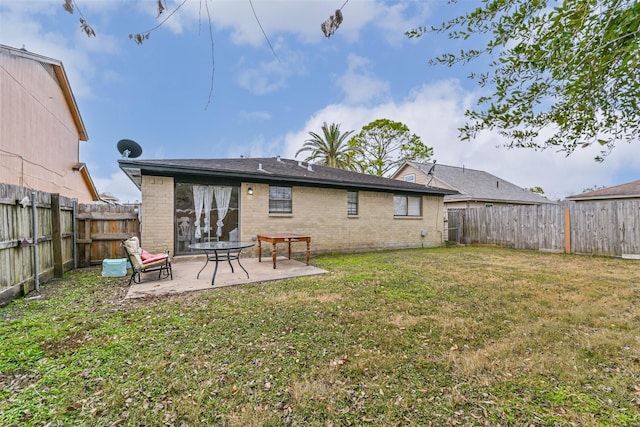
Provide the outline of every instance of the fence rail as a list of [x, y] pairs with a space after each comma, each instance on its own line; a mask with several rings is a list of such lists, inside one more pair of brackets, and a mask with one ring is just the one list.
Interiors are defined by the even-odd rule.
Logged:
[[465, 209], [461, 221], [462, 239], [463, 243], [492, 244], [511, 248], [610, 256], [640, 256], [640, 201], [634, 200], [625, 201], [607, 201], [583, 203], [566, 203], [554, 205], [524, 206], [497, 206]]
[[105, 258], [122, 258], [123, 255], [119, 240], [135, 235], [139, 237], [139, 221], [135, 206], [118, 206], [103, 204], [79, 204], [74, 200], [60, 195], [36, 191], [27, 188], [6, 184], [0, 184], [0, 306], [18, 296], [27, 294], [41, 283], [56, 278], [62, 278], [65, 272], [77, 267], [84, 267], [101, 263]]

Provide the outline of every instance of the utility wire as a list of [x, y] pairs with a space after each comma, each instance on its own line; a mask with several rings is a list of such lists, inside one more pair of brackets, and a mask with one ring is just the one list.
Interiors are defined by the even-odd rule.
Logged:
[[252, 0], [249, 0], [249, 2], [255, 18], [265, 38], [273, 53], [277, 60], [281, 63], [281, 61], [274, 49], [262, 26], [254, 8], [254, 6]]

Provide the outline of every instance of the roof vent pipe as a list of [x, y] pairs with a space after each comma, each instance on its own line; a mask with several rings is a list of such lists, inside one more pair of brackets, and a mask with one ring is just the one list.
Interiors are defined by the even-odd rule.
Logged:
[[310, 163], [307, 165], [307, 170], [309, 171], [313, 171], [312, 166]]
[[259, 163], [258, 165], [258, 169], [259, 171], [263, 171], [263, 167], [262, 163]]
[[303, 162], [302, 161], [298, 161], [298, 166], [303, 167]]
[[276, 158], [277, 161], [279, 162], [283, 161], [281, 159], [281, 157], [279, 154]]

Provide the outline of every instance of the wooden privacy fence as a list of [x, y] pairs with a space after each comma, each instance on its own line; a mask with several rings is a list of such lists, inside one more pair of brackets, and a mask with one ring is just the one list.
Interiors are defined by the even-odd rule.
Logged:
[[582, 203], [566, 203], [554, 205], [522, 206], [522, 205], [473, 208], [464, 210], [462, 217], [461, 235], [463, 243], [498, 245], [511, 248], [595, 255], [640, 257], [640, 200], [626, 201], [606, 201]]
[[73, 230], [73, 212], [75, 205], [73, 200], [55, 194], [33, 191], [26, 188], [0, 183], [0, 291], [6, 291], [10, 294], [25, 294], [32, 289], [38, 289], [40, 282], [49, 280], [54, 277], [62, 277], [64, 271], [74, 267]]
[[118, 206], [103, 204], [79, 204], [74, 200], [56, 194], [34, 191], [30, 189], [8, 184], [0, 184], [0, 305], [20, 295], [24, 295], [34, 289], [38, 289], [40, 283], [56, 278], [62, 278], [65, 272], [74, 268], [100, 264], [104, 258], [123, 258], [123, 253], [119, 243], [121, 239], [135, 235], [139, 237], [139, 222], [135, 206]]
[[82, 204], [78, 206], [76, 219], [77, 225], [78, 262], [80, 267], [101, 264], [104, 259], [113, 258], [123, 258], [124, 254], [121, 244], [121, 240], [134, 236], [140, 237], [139, 220], [137, 208], [133, 206], [128, 206], [101, 204]]

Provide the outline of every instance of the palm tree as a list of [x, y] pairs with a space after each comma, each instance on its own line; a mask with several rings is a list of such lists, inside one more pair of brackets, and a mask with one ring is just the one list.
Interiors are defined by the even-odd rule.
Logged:
[[348, 141], [348, 137], [354, 132], [353, 130], [343, 133], [340, 132], [340, 125], [332, 123], [329, 127], [325, 121], [322, 126], [323, 137], [314, 132], [309, 132], [311, 139], [306, 140], [302, 148], [296, 152], [296, 156], [303, 152], [308, 152], [311, 154], [304, 160], [320, 165], [349, 170], [356, 170], [358, 166], [354, 159], [354, 155], [358, 153], [357, 149], [349, 146]]

